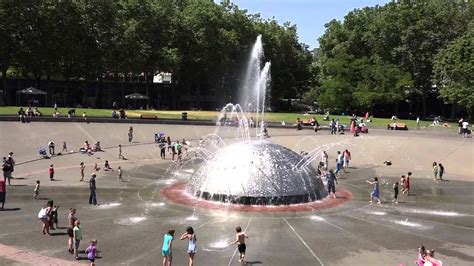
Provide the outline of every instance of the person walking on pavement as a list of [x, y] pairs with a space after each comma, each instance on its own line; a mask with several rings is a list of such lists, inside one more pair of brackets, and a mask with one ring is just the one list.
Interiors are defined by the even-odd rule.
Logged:
[[123, 156], [122, 149], [122, 145], [120, 145], [122, 144], [118, 145], [118, 149], [119, 155], [118, 153], [118, 158], [121, 159], [125, 160], [125, 157]]
[[54, 141], [52, 141], [48, 142], [48, 144], [49, 152], [51, 156], [55, 155], [55, 145]]
[[89, 181], [90, 195], [89, 200], [89, 204], [92, 204], [97, 205], [96, 192], [96, 175], [97, 174], [93, 173]]
[[8, 185], [11, 185], [11, 171], [12, 167], [8, 162], [7, 158], [5, 157], [3, 157], [3, 161], [2, 168], [5, 185], [6, 184], [8, 180]]
[[7, 164], [8, 163], [10, 167], [10, 178], [13, 179], [14, 179], [12, 175], [12, 174], [14, 171], [15, 161], [13, 157], [13, 152], [9, 152], [8, 156], [6, 160]]
[[65, 153], [63, 154], [67, 153], [67, 145], [66, 141], [63, 141], [62, 149], [61, 153]]
[[132, 142], [133, 138], [133, 128], [131, 125], [128, 131], [128, 141], [131, 142]]

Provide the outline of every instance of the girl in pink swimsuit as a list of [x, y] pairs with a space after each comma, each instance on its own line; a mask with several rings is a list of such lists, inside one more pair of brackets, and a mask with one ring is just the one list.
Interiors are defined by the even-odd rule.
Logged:
[[417, 265], [420, 266], [424, 266], [425, 260], [426, 251], [424, 246], [419, 246], [418, 251]]

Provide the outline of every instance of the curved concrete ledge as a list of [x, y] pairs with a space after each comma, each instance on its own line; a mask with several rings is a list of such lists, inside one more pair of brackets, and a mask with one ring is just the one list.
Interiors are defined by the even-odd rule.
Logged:
[[[49, 117], [42, 116], [42, 117], [27, 117], [27, 123], [38, 122], [79, 122], [88, 123], [121, 123], [148, 124], [158, 124], [181, 125], [193, 125], [212, 126], [216, 125], [215, 121], [209, 120], [192, 120], [170, 119], [143, 119], [135, 118], [121, 119], [117, 119], [101, 117], [88, 117], [86, 120], [81, 117], [68, 118], [64, 117], [57, 118]], [[295, 128], [290, 124], [286, 125], [282, 125], [276, 122], [268, 122], [267, 126], [271, 128]], [[19, 122], [18, 116], [0, 116], [0, 121], [11, 122]], [[319, 130], [329, 130], [329, 126], [321, 126]], [[304, 129], [313, 129], [313, 126], [303, 126]]]

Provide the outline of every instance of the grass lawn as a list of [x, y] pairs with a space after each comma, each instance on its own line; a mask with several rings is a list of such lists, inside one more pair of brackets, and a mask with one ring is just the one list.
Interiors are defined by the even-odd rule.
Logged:
[[[141, 114], [153, 114], [162, 119], [181, 119], [181, 112], [188, 112], [188, 120], [216, 120], [218, 113], [217, 111], [189, 111], [175, 110], [171, 111], [149, 110], [127, 110], [126, 113], [129, 118], [139, 118]], [[280, 122], [285, 121], [287, 125], [295, 122], [298, 117], [303, 120], [307, 120], [314, 116], [318, 120], [321, 125], [325, 125], [329, 123], [323, 120], [323, 115], [308, 115], [306, 116], [301, 113], [273, 113], [265, 113], [265, 121], [274, 122]], [[111, 117], [112, 109], [96, 109], [76, 108], [76, 116], [81, 116], [84, 111], [88, 117]], [[391, 122], [390, 119], [384, 118], [373, 118], [371, 123], [368, 123], [368, 126], [384, 127]], [[0, 115], [16, 115], [20, 107], [12, 106], [8, 106], [6, 107], [0, 107]], [[331, 115], [331, 118], [339, 118], [340, 123], [348, 125], [350, 120], [350, 116], [341, 116]], [[408, 127], [410, 129], [416, 128], [416, 122], [413, 120], [398, 120], [397, 123], [405, 123]], [[54, 109], [50, 108], [40, 107], [39, 109], [43, 114], [45, 116], [52, 116]], [[57, 108], [62, 116], [66, 116], [69, 108]], [[420, 121], [420, 127], [427, 127], [431, 125], [432, 121]], [[451, 129], [457, 129], [457, 123], [448, 123]], [[255, 114], [248, 114], [246, 115], [255, 117]]]

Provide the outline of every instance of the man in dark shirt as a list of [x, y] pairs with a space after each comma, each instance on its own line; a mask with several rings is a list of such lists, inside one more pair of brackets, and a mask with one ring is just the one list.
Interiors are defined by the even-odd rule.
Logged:
[[20, 121], [20, 122], [25, 123], [26, 121], [25, 117], [26, 115], [25, 110], [24, 112], [23, 108], [20, 108], [18, 112], [19, 117]]
[[338, 183], [336, 175], [332, 169], [330, 169], [326, 176], [327, 180], [328, 193], [328, 197], [332, 195], [334, 199], [336, 198], [335, 191], [336, 193], [335, 184], [337, 184]]
[[89, 183], [90, 192], [89, 203], [90, 204], [92, 204], [97, 205], [96, 192], [96, 182], [95, 177], [96, 179], [96, 175], [94, 172], [91, 176]]

